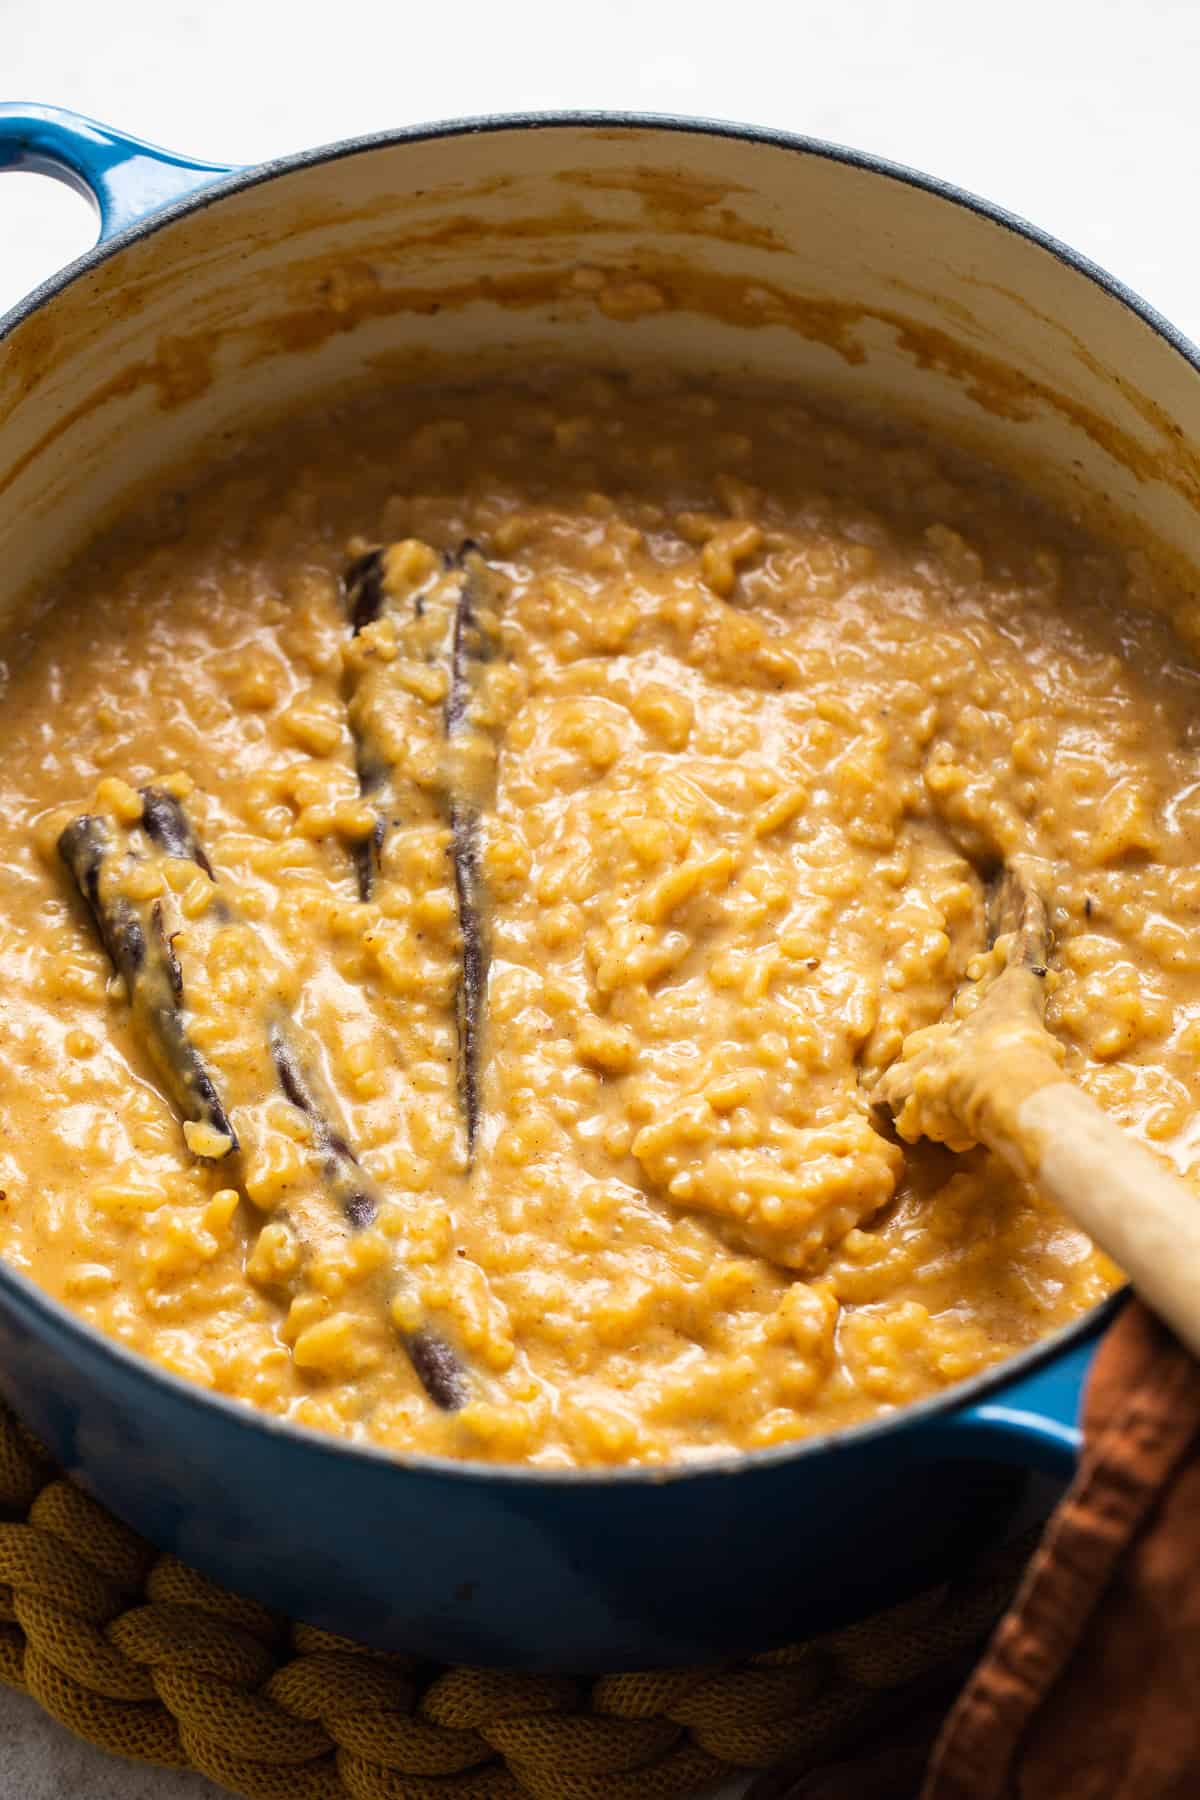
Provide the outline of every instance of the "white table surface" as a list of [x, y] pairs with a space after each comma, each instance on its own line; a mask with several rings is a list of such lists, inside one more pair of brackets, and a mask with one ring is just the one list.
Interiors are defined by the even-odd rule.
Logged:
[[[248, 161], [357, 133], [468, 113], [561, 107], [608, 107], [687, 112], [779, 125], [880, 153], [948, 178], [1035, 220], [1117, 273], [1194, 337], [1200, 337], [1200, 263], [1195, 252], [1196, 178], [1200, 155], [1200, 6], [1186, 0], [1013, 0], [979, 7], [952, 0], [606, 0], [581, 8], [549, 0], [466, 0], [427, 6], [401, 0], [338, 0], [329, 8], [267, 0], [122, 0], [56, 0], [52, 6], [0, 0], [0, 99], [57, 102], [207, 160]], [[203, 1800], [214, 1792], [205, 1781], [116, 1762], [71, 1739], [24, 1698], [0, 1690], [0, 1795], [17, 1800]], [[92, 241], [90, 212], [72, 193], [35, 176], [0, 180], [0, 310]]]

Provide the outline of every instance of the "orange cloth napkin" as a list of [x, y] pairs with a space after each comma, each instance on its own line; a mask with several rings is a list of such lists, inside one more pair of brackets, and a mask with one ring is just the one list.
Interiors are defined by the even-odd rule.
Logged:
[[1073, 1800], [1200, 1800], [1200, 1366], [1140, 1303], [1124, 1307], [1097, 1354], [1084, 1400], [1084, 1450], [1074, 1482], [1047, 1526], [1021, 1588], [947, 1718], [910, 1721], [902, 1733], [782, 1789], [780, 1800]]

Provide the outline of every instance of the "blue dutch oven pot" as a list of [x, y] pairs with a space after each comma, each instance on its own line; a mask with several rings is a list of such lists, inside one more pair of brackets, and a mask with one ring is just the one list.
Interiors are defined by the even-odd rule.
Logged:
[[[92, 199], [101, 221], [97, 247], [20, 304], [0, 326], [0, 612], [143, 483], [276, 411], [414, 362], [428, 369], [552, 354], [625, 364], [665, 356], [797, 380], [913, 413], [1074, 505], [1102, 498], [1110, 519], [1134, 518], [1180, 558], [1195, 538], [1200, 392], [1195, 351], [1142, 303], [1080, 257], [1003, 212], [908, 170], [787, 134], [683, 119], [569, 115], [482, 119], [394, 132], [239, 171], [180, 157], [51, 107], [0, 106], [0, 167], [46, 172]], [[1002, 1527], [1030, 1469], [1067, 1479], [1078, 1451], [1080, 1395], [1096, 1342], [1117, 1300], [976, 1380], [867, 1425], [799, 1444], [677, 1468], [548, 1473], [385, 1454], [285, 1424], [175, 1378], [88, 1328], [13, 1269], [0, 1266], [0, 1391], [72, 1475], [155, 1543], [280, 1611], [356, 1637], [450, 1661], [594, 1670], [704, 1660], [761, 1648], [863, 1615], [929, 1582]], [[665, 304], [613, 319], [571, 274], [581, 266], [654, 284]], [[721, 291], [725, 301], [712, 316], [688, 294]]]

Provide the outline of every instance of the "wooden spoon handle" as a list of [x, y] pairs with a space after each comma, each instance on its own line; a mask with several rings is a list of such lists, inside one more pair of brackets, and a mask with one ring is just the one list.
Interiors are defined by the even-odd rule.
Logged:
[[1060, 1077], [1024, 1095], [1007, 1119], [990, 1112], [981, 1122], [981, 1134], [989, 1146], [1057, 1203], [1126, 1272], [1139, 1294], [1172, 1328], [1193, 1353], [1200, 1357], [1200, 1197], [1112, 1121], [1090, 1096]]

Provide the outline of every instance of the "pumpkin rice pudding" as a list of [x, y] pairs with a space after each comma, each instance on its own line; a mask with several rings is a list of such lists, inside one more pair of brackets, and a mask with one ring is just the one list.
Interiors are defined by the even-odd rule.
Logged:
[[149, 503], [54, 582], [7, 640], [0, 802], [0, 1253], [94, 1326], [204, 1387], [359, 1442], [545, 1467], [671, 1461], [798, 1439], [897, 1408], [979, 1371], [1088, 1309], [1119, 1279], [1084, 1236], [984, 1151], [902, 1145], [872, 1114], [870, 1089], [912, 1031], [935, 1022], [986, 969], [987, 871], [1018, 852], [1038, 873], [1055, 932], [1047, 1015], [1073, 1079], [1186, 1175], [1200, 1173], [1196, 1069], [1200, 1038], [1200, 677], [1140, 556], [1106, 549], [985, 471], [893, 430], [832, 420], [793, 394], [679, 379], [548, 374], [520, 383], [403, 390], [316, 416], [230, 453], [192, 486]]

